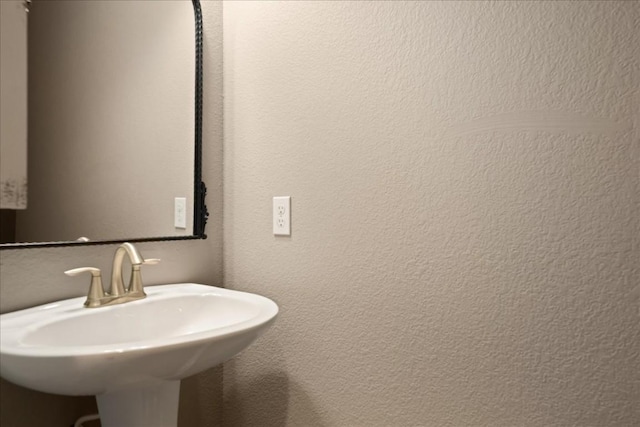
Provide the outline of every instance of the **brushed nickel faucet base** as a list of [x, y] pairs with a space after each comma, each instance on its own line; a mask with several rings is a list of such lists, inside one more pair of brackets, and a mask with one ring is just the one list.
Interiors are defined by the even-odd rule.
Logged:
[[[155, 264], [159, 262], [159, 259], [149, 259], [145, 260], [140, 254], [133, 244], [127, 242], [120, 245], [116, 250], [113, 261], [110, 291], [105, 291], [102, 282], [100, 269], [93, 267], [83, 267], [65, 271], [65, 274], [72, 276], [87, 272], [91, 273], [92, 278], [88, 295], [86, 300], [84, 306], [88, 308], [95, 308], [105, 306], [120, 304], [145, 298], [147, 294], [144, 292], [141, 274], [141, 265], [146, 264]], [[125, 255], [127, 255], [131, 263], [132, 268], [130, 280], [128, 286], [125, 288], [122, 276], [122, 265]]]

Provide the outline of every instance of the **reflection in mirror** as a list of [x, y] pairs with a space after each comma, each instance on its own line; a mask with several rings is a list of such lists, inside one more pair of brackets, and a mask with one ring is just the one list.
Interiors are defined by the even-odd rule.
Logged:
[[[200, 182], [201, 118], [201, 40], [193, 36], [202, 34], [198, 1], [187, 1], [34, 0], [29, 15], [28, 34], [28, 200], [26, 210], [3, 211], [3, 244], [13, 236], [12, 242], [72, 242], [82, 237], [95, 241], [151, 240], [204, 237], [204, 185]], [[180, 212], [176, 212], [175, 198], [186, 198], [186, 203]], [[176, 215], [186, 217], [184, 225], [176, 224]], [[194, 28], [194, 8], [196, 12], [196, 32]]]
[[0, 209], [11, 210], [26, 208], [27, 199], [27, 43], [27, 18], [23, 4], [15, 1], [1, 1], [0, 6], [0, 95], [0, 154]]

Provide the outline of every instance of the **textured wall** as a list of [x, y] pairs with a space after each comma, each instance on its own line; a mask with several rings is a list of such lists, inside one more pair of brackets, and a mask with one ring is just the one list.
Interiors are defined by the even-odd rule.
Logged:
[[[273, 329], [243, 354], [224, 366], [224, 426], [628, 426], [640, 424], [640, 247], [639, 182], [640, 158], [640, 2], [244, 2], [224, 3], [225, 222], [224, 269], [226, 286], [265, 294], [279, 303], [282, 311]], [[292, 237], [276, 238], [271, 233], [271, 196], [292, 195]]]
[[[137, 245], [146, 258], [162, 258], [162, 263], [144, 270], [145, 284], [156, 284], [179, 282], [191, 282], [220, 285], [222, 280], [222, 44], [221, 1], [203, 2], [204, 30], [204, 148], [203, 177], [208, 186], [207, 203], [211, 214], [207, 228], [208, 239], [198, 241], [145, 243]], [[114, 245], [71, 248], [0, 250], [0, 313], [59, 299], [86, 294], [86, 285], [63, 275], [63, 271], [72, 267], [91, 265], [110, 271]], [[0, 395], [0, 424], [4, 427], [66, 427], [93, 405], [92, 399], [68, 398], [30, 391], [2, 381]], [[183, 381], [181, 396], [180, 425], [186, 427], [209, 426], [216, 423], [220, 415], [222, 372], [220, 367]], [[145, 210], [136, 214], [145, 218], [149, 213]]]

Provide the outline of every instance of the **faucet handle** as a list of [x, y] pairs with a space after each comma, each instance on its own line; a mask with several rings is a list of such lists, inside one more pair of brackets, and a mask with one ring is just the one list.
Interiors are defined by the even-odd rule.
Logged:
[[140, 269], [141, 266], [142, 265], [153, 265], [158, 263], [162, 260], [155, 258], [148, 259], [144, 259], [142, 263], [143, 264], [139, 265], [132, 265], [132, 271], [129, 285], [128, 296], [142, 297], [146, 296], [145, 291], [144, 293]]
[[91, 282], [88, 295], [84, 305], [86, 307], [96, 307], [101, 305], [100, 301], [105, 297], [105, 294], [101, 278], [101, 271], [99, 268], [91, 267], [82, 267], [65, 271], [64, 273], [69, 276], [75, 276], [87, 272], [91, 273]]
[[65, 271], [64, 274], [68, 275], [69, 276], [76, 276], [85, 272], [90, 272], [93, 276], [97, 275], [100, 276], [102, 271], [98, 268], [92, 267], [79, 267], [81, 268], [76, 268]]

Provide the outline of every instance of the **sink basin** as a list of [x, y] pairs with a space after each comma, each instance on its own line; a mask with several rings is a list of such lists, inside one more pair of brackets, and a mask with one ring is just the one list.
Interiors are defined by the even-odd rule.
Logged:
[[[258, 295], [198, 284], [175, 284], [146, 287], [147, 298], [123, 304], [90, 309], [83, 307], [84, 298], [75, 298], [6, 314], [0, 315], [0, 376], [21, 386], [49, 393], [69, 395], [96, 395], [103, 426], [175, 426], [177, 421], [177, 400], [180, 380], [226, 361], [254, 342], [274, 321], [279, 308], [273, 301]], [[151, 418], [157, 410], [163, 413], [155, 418]]]

